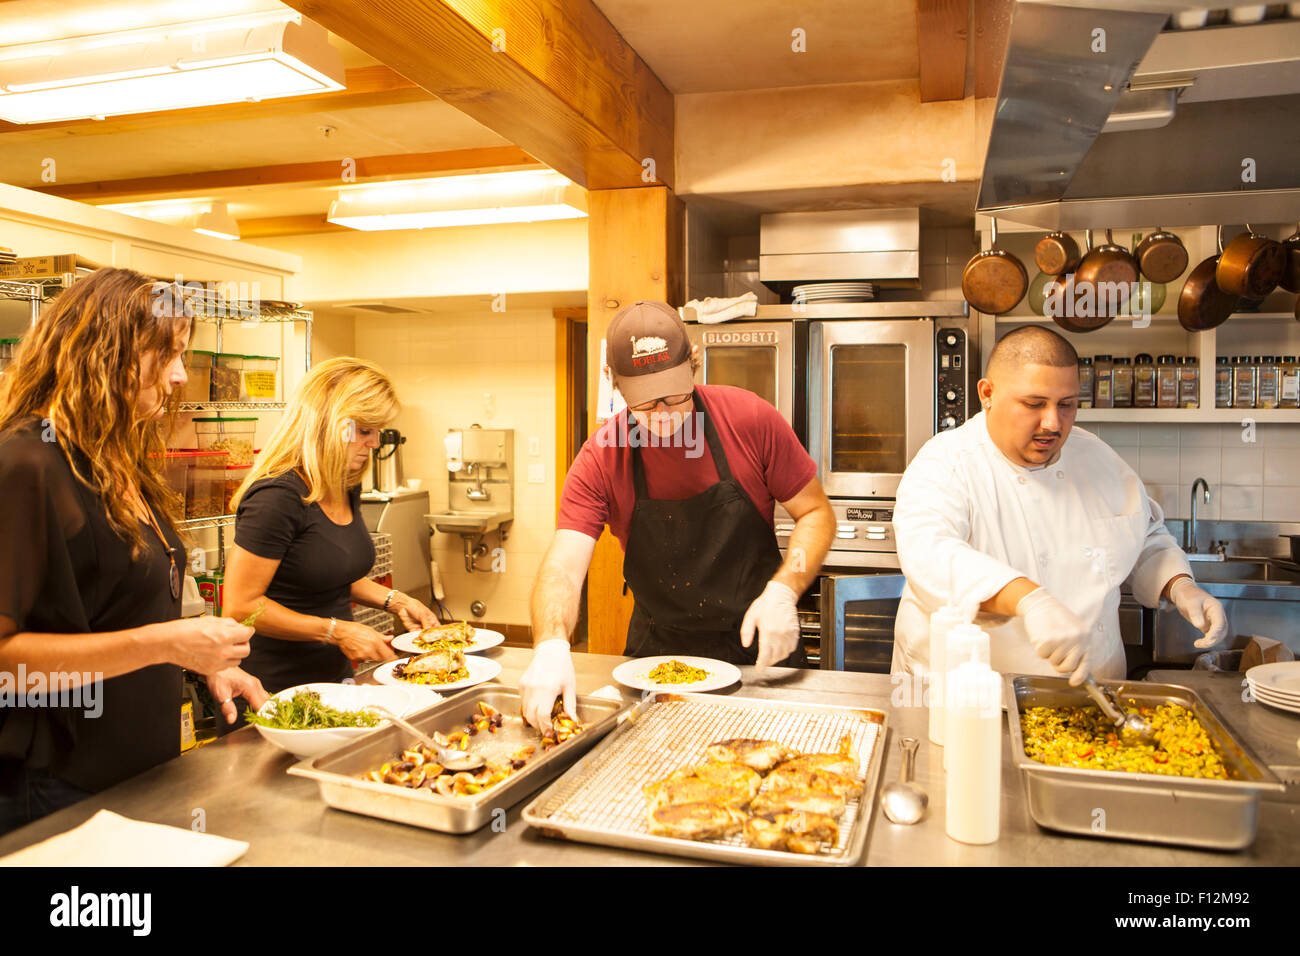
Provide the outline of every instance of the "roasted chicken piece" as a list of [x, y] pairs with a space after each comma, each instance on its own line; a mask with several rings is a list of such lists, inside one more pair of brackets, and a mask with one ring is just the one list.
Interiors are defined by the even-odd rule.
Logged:
[[838, 819], [845, 810], [845, 797], [830, 791], [797, 787], [790, 788], [760, 792], [750, 805], [751, 812], [755, 814], [770, 815], [800, 811], [811, 812]]
[[747, 819], [744, 826], [744, 838], [750, 846], [762, 849], [786, 850], [799, 853], [810, 854], [818, 852], [823, 846], [833, 847], [838, 839], [838, 825], [830, 816], [814, 812], [796, 811], [789, 813], [779, 813], [772, 816], [752, 816]]
[[858, 773], [858, 762], [852, 751], [852, 741], [850, 736], [846, 734], [841, 739], [838, 753], [828, 753], [801, 754], [783, 762], [775, 769], [796, 770], [824, 770], [847, 777], [856, 777]]
[[746, 815], [734, 807], [714, 802], [701, 801], [658, 806], [652, 809], [648, 819], [649, 831], [655, 835], [694, 840], [699, 840], [729, 835], [738, 832], [745, 823]]
[[646, 785], [642, 790], [651, 809], [678, 804], [709, 802], [736, 808], [742, 807], [752, 799], [753, 792], [747, 782], [720, 783], [703, 777], [689, 776], [678, 778], [672, 777]]
[[431, 646], [440, 641], [446, 642], [451, 647], [459, 648], [474, 643], [474, 629], [466, 622], [462, 621], [422, 629], [417, 638], [417, 643], [426, 646]]
[[697, 778], [727, 789], [745, 793], [744, 804], [750, 801], [759, 791], [763, 778], [754, 770], [742, 764], [734, 763], [706, 763], [696, 767], [679, 770], [670, 775], [669, 781], [680, 781]]
[[859, 784], [855, 779], [827, 770], [800, 765], [797, 759], [781, 764], [765, 778], [762, 790], [767, 793], [773, 793], [788, 789], [802, 789], [826, 792], [843, 797], [858, 788]]
[[409, 659], [406, 663], [403, 673], [408, 674], [433, 673], [434, 674], [455, 672], [465, 666], [464, 654], [460, 649], [452, 648], [439, 648]]
[[741, 763], [762, 774], [766, 773], [778, 764], [794, 756], [795, 752], [775, 741], [746, 738], [734, 738], [713, 743], [706, 748], [706, 755], [709, 760], [725, 763]]

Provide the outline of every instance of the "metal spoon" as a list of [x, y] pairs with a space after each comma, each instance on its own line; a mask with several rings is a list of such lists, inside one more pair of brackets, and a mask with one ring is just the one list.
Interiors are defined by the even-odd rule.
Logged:
[[882, 807], [887, 818], [893, 823], [911, 825], [920, 821], [924, 814], [928, 805], [928, 796], [924, 789], [912, 782], [915, 756], [920, 741], [914, 737], [905, 737], [900, 740], [900, 748], [902, 752], [902, 768], [899, 781], [888, 784], [882, 789]]
[[437, 755], [438, 764], [445, 769], [453, 772], [472, 771], [483, 767], [486, 762], [481, 756], [450, 749], [438, 744], [435, 740], [411, 724], [380, 705], [371, 704], [364, 708], [387, 719], [403, 730], [413, 735], [424, 745]]
[[1155, 744], [1153, 729], [1147, 720], [1138, 715], [1124, 712], [1105, 689], [1098, 685], [1090, 675], [1084, 682], [1083, 686], [1102, 711], [1114, 724], [1121, 739], [1130, 743]]

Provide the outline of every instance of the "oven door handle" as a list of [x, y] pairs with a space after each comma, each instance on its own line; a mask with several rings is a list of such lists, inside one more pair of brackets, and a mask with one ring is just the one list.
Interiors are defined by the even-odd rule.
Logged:
[[820, 593], [821, 636], [820, 665], [823, 670], [843, 670], [845, 666], [846, 605], [852, 601], [901, 599], [906, 578], [901, 574], [854, 575], [830, 574], [823, 577]]

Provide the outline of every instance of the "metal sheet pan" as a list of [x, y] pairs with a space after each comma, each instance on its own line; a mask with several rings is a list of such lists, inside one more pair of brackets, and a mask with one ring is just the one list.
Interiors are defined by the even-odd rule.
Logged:
[[[877, 710], [704, 695], [659, 693], [644, 699], [614, 733], [525, 808], [523, 819], [550, 837], [735, 863], [782, 865], [853, 865], [863, 859], [874, 806], [877, 783], [885, 750], [886, 714]], [[861, 789], [849, 795], [836, 847], [813, 855], [747, 847], [741, 835], [700, 841], [650, 835], [642, 786], [700, 761], [707, 744], [728, 738], [747, 737], [775, 740], [801, 752], [832, 752], [847, 732], [862, 769]]]
[[1260, 793], [1284, 791], [1285, 787], [1261, 760], [1232, 734], [1220, 716], [1193, 689], [1179, 685], [1123, 681], [1098, 681], [1111, 688], [1121, 701], [1133, 700], [1144, 707], [1173, 702], [1190, 709], [1202, 723], [1229, 771], [1231, 780], [1218, 780], [1052, 766], [1037, 762], [1025, 753], [1019, 718], [1021, 711], [1032, 706], [1087, 706], [1091, 704], [1082, 688], [1071, 688], [1065, 678], [1009, 674], [1004, 681], [1013, 760], [1024, 776], [1031, 815], [1040, 826], [1074, 834], [1230, 850], [1244, 849], [1255, 840]]
[[[582, 733], [529, 761], [527, 765], [498, 785], [472, 797], [445, 797], [425, 789], [415, 789], [363, 780], [360, 776], [390, 760], [412, 742], [408, 733], [391, 725], [318, 757], [304, 760], [289, 768], [288, 773], [317, 780], [324, 802], [335, 808], [450, 833], [470, 833], [488, 823], [496, 810], [504, 811], [553, 778], [616, 726], [618, 718], [633, 709], [630, 703], [580, 695], [578, 702], [578, 720], [588, 725]], [[471, 738], [471, 749], [489, 758], [509, 755], [525, 745], [539, 745], [540, 735], [520, 719], [520, 695], [518, 689], [482, 684], [439, 702], [406, 719], [425, 733], [461, 730], [482, 700], [508, 717], [498, 734], [480, 733]]]

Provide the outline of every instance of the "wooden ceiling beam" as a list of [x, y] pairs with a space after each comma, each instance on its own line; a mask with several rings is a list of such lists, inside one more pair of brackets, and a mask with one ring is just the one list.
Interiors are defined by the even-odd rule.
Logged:
[[56, 140], [79, 135], [104, 135], [201, 124], [285, 116], [431, 101], [436, 97], [386, 66], [379, 65], [346, 70], [345, 90], [275, 99], [125, 115], [99, 120], [86, 119], [42, 124], [14, 124], [0, 120], [0, 142], [7, 144], [30, 141]]
[[493, 168], [541, 167], [536, 160], [516, 146], [502, 146], [356, 158], [353, 178], [343, 179], [345, 159], [240, 168], [171, 175], [35, 187], [35, 191], [90, 203], [123, 202], [166, 195], [194, 195], [220, 189], [276, 185], [340, 184], [391, 176], [406, 177]]
[[1015, 0], [974, 0], [974, 97], [979, 98], [997, 97]]
[[921, 102], [964, 99], [965, 94], [968, 38], [971, 13], [971, 0], [916, 0], [920, 98]]
[[329, 222], [323, 213], [244, 219], [238, 220], [241, 240], [252, 240], [277, 236], [340, 232], [356, 232], [356, 230]]
[[[589, 190], [674, 183], [673, 97], [590, 0], [426, 0], [418, 5], [405, 0], [287, 0], [289, 5], [376, 58]], [[642, 175], [651, 160], [654, 176]]]

